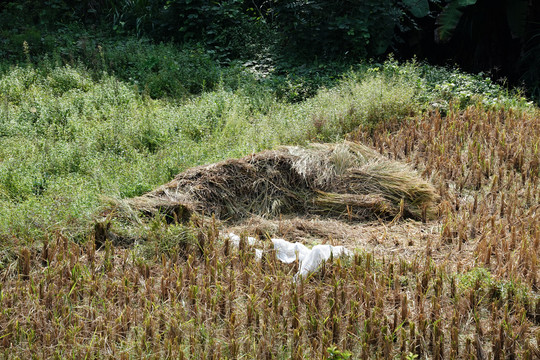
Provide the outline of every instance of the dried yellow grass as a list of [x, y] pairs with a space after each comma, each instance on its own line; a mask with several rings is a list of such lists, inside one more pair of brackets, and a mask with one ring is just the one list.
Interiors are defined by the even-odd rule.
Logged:
[[196, 167], [179, 174], [170, 182], [142, 196], [123, 201], [123, 206], [127, 206], [133, 210], [149, 214], [164, 213], [179, 220], [194, 212], [198, 213], [211, 214], [222, 220], [238, 220], [252, 215], [275, 216], [282, 214], [318, 214], [336, 217], [347, 216], [351, 219], [362, 220], [393, 217], [402, 212], [404, 216], [420, 219], [432, 212], [437, 196], [434, 187], [424, 180], [408, 165], [387, 159], [368, 147], [351, 141], [337, 144], [313, 144], [306, 147], [288, 146], [247, 156], [239, 159], [232, 159], [213, 164]]

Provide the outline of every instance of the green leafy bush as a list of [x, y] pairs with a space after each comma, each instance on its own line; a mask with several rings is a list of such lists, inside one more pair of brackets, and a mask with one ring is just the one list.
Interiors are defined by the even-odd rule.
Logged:
[[138, 85], [142, 91], [147, 92], [151, 97], [156, 98], [167, 96], [181, 98], [191, 94], [197, 94], [205, 90], [213, 90], [219, 82], [221, 77], [221, 70], [218, 64], [210, 58], [208, 54], [199, 48], [186, 48], [179, 50], [171, 44], [164, 44], [154, 45], [142, 40], [130, 40], [125, 42], [117, 42], [103, 48], [103, 55], [108, 70], [120, 78]]
[[313, 2], [288, 0], [276, 3], [272, 8], [276, 23], [283, 37], [284, 45], [291, 52], [300, 53], [307, 58], [314, 55], [325, 56], [342, 56], [363, 57], [383, 54], [388, 49], [392, 42], [394, 34], [394, 29], [399, 22], [401, 12], [393, 0], [359, 2], [351, 1], [317, 1]]
[[526, 99], [519, 89], [510, 91], [506, 87], [496, 83], [483, 73], [475, 74], [468, 74], [454, 69], [424, 65], [418, 68], [419, 76], [422, 80], [422, 100], [434, 107], [438, 108], [444, 112], [452, 105], [464, 108], [472, 104], [481, 103], [487, 106], [511, 106], [526, 107], [531, 105], [532, 103]]

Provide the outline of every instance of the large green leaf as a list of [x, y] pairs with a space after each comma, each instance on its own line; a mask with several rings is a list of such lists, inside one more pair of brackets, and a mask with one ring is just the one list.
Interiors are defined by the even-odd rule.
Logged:
[[435, 36], [436, 42], [442, 43], [446, 42], [450, 40], [454, 31], [459, 23], [461, 19], [462, 14], [462, 10], [464, 7], [471, 6], [476, 4], [477, 0], [454, 0], [447, 5], [439, 15], [436, 22], [438, 26], [435, 31]]
[[463, 7], [469, 6], [471, 5], [475, 5], [477, 2], [477, 0], [456, 0], [452, 2], [454, 2], [458, 4], [458, 6]]
[[515, 37], [524, 37], [525, 33], [527, 21], [528, 0], [506, 0], [506, 12], [508, 24], [512, 34]]
[[429, 13], [429, 5], [428, 0], [403, 0], [403, 4], [408, 11], [414, 16], [418, 18], [421, 18], [428, 15]]

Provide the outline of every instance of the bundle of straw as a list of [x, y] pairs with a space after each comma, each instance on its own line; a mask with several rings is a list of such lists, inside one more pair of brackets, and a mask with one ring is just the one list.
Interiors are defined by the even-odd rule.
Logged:
[[282, 214], [315, 214], [359, 220], [394, 217], [398, 215], [420, 219], [430, 215], [438, 198], [433, 186], [424, 180], [408, 165], [387, 159], [368, 147], [353, 142], [345, 142], [337, 144], [315, 144], [305, 147], [284, 147], [251, 155], [238, 159], [232, 159], [209, 165], [192, 168], [178, 175], [170, 182], [145, 195], [123, 201], [133, 210], [148, 214], [163, 213], [179, 221], [194, 212], [214, 215], [222, 220], [238, 220], [252, 215], [275, 216]]

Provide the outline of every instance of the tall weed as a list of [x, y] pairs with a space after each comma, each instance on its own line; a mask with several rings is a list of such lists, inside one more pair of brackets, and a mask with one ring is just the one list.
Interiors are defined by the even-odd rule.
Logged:
[[[107, 72], [95, 77], [93, 72], [82, 66], [43, 64], [39, 66], [14, 67], [0, 77], [0, 202], [0, 234], [13, 234], [30, 239], [43, 237], [54, 227], [79, 236], [83, 235], [102, 197], [130, 197], [139, 195], [169, 180], [179, 172], [189, 167], [244, 155], [284, 144], [300, 144], [315, 141], [336, 141], [361, 125], [369, 127], [381, 122], [398, 122], [416, 113], [438, 93], [428, 91], [419, 66], [413, 63], [402, 65], [390, 61], [365, 71], [348, 73], [332, 88], [322, 88], [312, 97], [294, 104], [280, 100], [273, 88], [245, 73], [237, 72], [235, 86], [229, 86], [221, 80], [214, 84], [215, 91], [203, 91], [200, 96], [194, 97], [152, 99], [132, 81], [123, 81]], [[131, 68], [143, 72], [146, 65], [137, 63]], [[192, 81], [202, 82], [207, 70], [201, 70], [202, 77]], [[128, 68], [122, 77], [128, 76]]]

